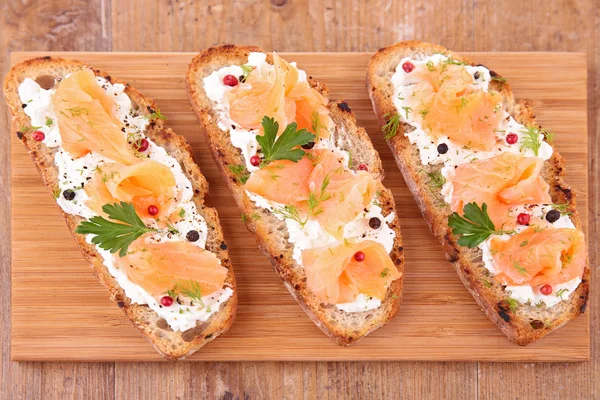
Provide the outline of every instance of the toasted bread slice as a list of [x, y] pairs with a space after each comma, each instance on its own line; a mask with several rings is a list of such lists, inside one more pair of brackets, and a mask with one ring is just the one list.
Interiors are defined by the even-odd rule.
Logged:
[[[587, 261], [581, 283], [567, 301], [562, 301], [553, 307], [518, 304], [509, 301], [509, 295], [502, 285], [491, 277], [482, 260], [482, 251], [478, 248], [467, 248], [457, 244], [457, 239], [448, 225], [448, 217], [452, 211], [439, 192], [430, 190], [432, 184], [430, 174], [440, 170], [440, 165], [425, 165], [421, 163], [417, 146], [410, 143], [404, 132], [412, 127], [402, 122], [395, 135], [387, 140], [406, 182], [433, 234], [442, 245], [447, 259], [452, 263], [465, 286], [488, 316], [510, 340], [520, 345], [531, 343], [563, 325], [585, 311], [588, 298], [590, 271]], [[403, 57], [422, 58], [438, 53], [447, 54], [451, 52], [443, 47], [418, 41], [406, 41], [381, 49], [371, 58], [367, 75], [369, 95], [381, 126], [386, 125], [386, 115], [396, 115], [397, 111], [393, 102], [394, 90], [391, 78]], [[572, 189], [563, 182], [565, 160], [554, 150], [552, 157], [544, 163], [542, 176], [549, 185], [553, 203], [567, 203], [573, 224], [580, 229], [580, 220], [575, 208], [575, 195]], [[510, 86], [493, 71], [489, 73], [495, 78], [489, 86], [501, 94], [509, 112], [516, 121], [522, 124], [539, 126], [536, 122], [532, 108], [526, 100], [515, 101]], [[452, 53], [453, 59], [472, 65], [478, 65], [458, 54]]]
[[[190, 64], [187, 76], [187, 87], [189, 97], [213, 156], [236, 202], [244, 215], [259, 215], [261, 219], [245, 218], [248, 229], [255, 234], [259, 247], [269, 257], [274, 268], [289, 291], [316, 325], [339, 345], [351, 345], [390, 320], [398, 313], [403, 279], [399, 278], [392, 283], [380, 307], [370, 311], [351, 313], [342, 312], [334, 306], [322, 304], [307, 287], [304, 269], [294, 261], [292, 254], [293, 246], [287, 239], [288, 233], [286, 224], [270, 212], [257, 206], [247, 195], [238, 178], [227, 166], [245, 165], [245, 160], [239, 149], [232, 145], [228, 131], [221, 130], [218, 125], [219, 117], [214, 108], [213, 102], [207, 97], [203, 84], [203, 78], [225, 66], [246, 64], [250, 52], [263, 52], [260, 48], [226, 45], [211, 48], [197, 55]], [[360, 164], [366, 164], [370, 173], [378, 179], [384, 178], [380, 159], [364, 129], [357, 126], [355, 118], [348, 104], [342, 100], [328, 104], [335, 126], [334, 139], [342, 138], [343, 148], [352, 152], [351, 168], [356, 170]], [[397, 233], [390, 256], [402, 274], [404, 261], [399, 222], [396, 213], [390, 227]], [[394, 200], [390, 190], [382, 190], [379, 200], [385, 217], [395, 211]], [[309, 85], [327, 96], [327, 88], [309, 76]], [[272, 64], [272, 58], [269, 54], [266, 61]]]
[[[140, 333], [165, 357], [171, 359], [182, 359], [196, 351], [232, 326], [237, 308], [237, 294], [235, 278], [216, 210], [204, 205], [204, 198], [208, 191], [208, 184], [192, 157], [192, 149], [184, 138], [175, 134], [171, 129], [165, 128], [161, 119], [152, 118], [144, 134], [164, 149], [179, 162], [186, 176], [193, 185], [194, 193], [193, 200], [199, 212], [209, 227], [206, 249], [216, 254], [220, 258], [222, 265], [229, 269], [226, 284], [234, 290], [233, 295], [205, 322], [183, 332], [171, 329], [167, 322], [148, 306], [132, 303], [104, 265], [102, 256], [96, 251], [96, 247], [87, 243], [83, 235], [75, 233], [75, 229], [83, 219], [79, 216], [63, 213], [66, 222], [85, 258], [92, 266], [94, 273], [109, 291], [111, 299], [116, 302]], [[58, 184], [58, 169], [54, 162], [54, 156], [57, 150], [33, 139], [32, 132], [21, 128], [31, 126], [31, 120], [25, 113], [19, 97], [18, 88], [26, 77], [35, 80], [47, 90], [68, 74], [83, 67], [92, 68], [96, 76], [101, 76], [112, 83], [121, 83], [126, 85], [125, 92], [132, 101], [132, 107], [138, 110], [142, 115], [149, 116], [158, 109], [154, 101], [146, 97], [132, 87], [102, 72], [77, 61], [46, 57], [26, 61], [14, 66], [4, 80], [4, 94], [12, 115], [12, 130], [25, 146], [42, 176], [44, 182], [52, 194], [60, 190]]]

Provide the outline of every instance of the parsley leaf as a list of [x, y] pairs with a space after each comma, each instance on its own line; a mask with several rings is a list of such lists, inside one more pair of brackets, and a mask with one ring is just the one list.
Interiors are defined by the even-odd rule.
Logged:
[[448, 224], [452, 229], [453, 234], [459, 236], [458, 244], [472, 248], [476, 247], [490, 236], [508, 233], [512, 233], [512, 231], [497, 230], [487, 213], [487, 206], [484, 202], [481, 208], [475, 203], [467, 203], [463, 209], [464, 214], [462, 217], [456, 212], [452, 213], [448, 218]]
[[297, 124], [294, 122], [288, 125], [278, 138], [277, 135], [279, 128], [279, 124], [272, 118], [264, 116], [261, 123], [263, 127], [264, 134], [256, 136], [256, 139], [261, 146], [264, 155], [264, 159], [261, 164], [261, 168], [276, 160], [289, 160], [297, 163], [305, 154], [304, 150], [295, 147], [301, 146], [308, 143], [313, 140], [316, 136], [305, 129], [297, 130]]
[[156, 229], [148, 228], [143, 222], [137, 214], [134, 207], [131, 203], [121, 202], [122, 203], [106, 204], [102, 207], [103, 212], [106, 213], [111, 220], [119, 221], [119, 223], [108, 220], [100, 216], [95, 216], [88, 220], [80, 223], [76, 230], [76, 233], [83, 234], [90, 234], [95, 235], [92, 239], [92, 243], [99, 245], [101, 249], [108, 250], [113, 254], [119, 251], [119, 257], [124, 257], [130, 244], [145, 233], [150, 232], [156, 232]]

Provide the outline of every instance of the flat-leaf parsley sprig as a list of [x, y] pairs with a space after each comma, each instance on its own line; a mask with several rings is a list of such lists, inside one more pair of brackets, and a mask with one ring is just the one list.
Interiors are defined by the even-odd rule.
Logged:
[[497, 230], [490, 218], [487, 212], [487, 204], [483, 203], [481, 208], [475, 203], [468, 203], [463, 208], [464, 215], [461, 217], [457, 212], [453, 212], [448, 219], [448, 224], [452, 229], [452, 233], [460, 237], [457, 244], [471, 248], [476, 247], [490, 236], [493, 235], [510, 234], [515, 232], [511, 230]]
[[139, 237], [148, 232], [157, 232], [157, 230], [152, 228], [148, 228], [137, 214], [134, 207], [131, 203], [121, 202], [122, 203], [106, 204], [102, 207], [103, 212], [107, 214], [110, 220], [99, 216], [95, 216], [86, 221], [81, 222], [76, 229], [76, 233], [83, 234], [90, 234], [95, 235], [92, 239], [92, 243], [96, 244], [101, 248], [109, 251], [113, 254], [119, 251], [119, 256], [122, 257], [126, 255], [129, 245]]
[[260, 167], [263, 167], [276, 160], [289, 160], [297, 163], [306, 153], [305, 151], [298, 147], [306, 144], [314, 140], [316, 136], [305, 129], [297, 130], [297, 124], [294, 122], [287, 125], [282, 134], [278, 138], [279, 123], [272, 118], [264, 116], [261, 123], [263, 127], [264, 134], [256, 136], [256, 139], [261, 146], [264, 157]]

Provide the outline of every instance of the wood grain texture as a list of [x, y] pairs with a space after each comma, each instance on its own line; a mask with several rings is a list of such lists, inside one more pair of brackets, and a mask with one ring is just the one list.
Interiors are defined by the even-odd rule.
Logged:
[[[407, 258], [403, 302], [399, 317], [350, 349], [336, 346], [312, 324], [287, 292], [239, 218], [239, 213], [199, 131], [193, 114], [185, 105], [187, 97], [181, 78], [194, 53], [12, 53], [13, 63], [44, 54], [79, 59], [130, 83], [155, 101], [167, 119], [167, 125], [186, 138], [194, 150], [195, 157], [210, 185], [207, 204], [218, 208], [238, 281], [240, 298], [236, 323], [228, 334], [209, 344], [189, 359], [214, 361], [321, 360], [514, 360], [561, 361], [586, 360], [589, 356], [589, 321], [586, 314], [537, 343], [523, 348], [510, 343], [479, 309], [447, 262], [421, 216], [381, 135], [366, 91], [362, 84], [370, 53], [282, 53], [283, 57], [298, 62], [299, 66], [328, 85], [331, 99], [345, 99], [355, 112], [359, 125], [365, 127], [382, 159], [386, 173], [385, 184], [394, 194], [403, 229], [403, 244]], [[13, 221], [12, 244], [12, 357], [16, 360], [136, 361], [159, 360], [160, 356], [135, 332], [117, 307], [109, 302], [105, 290], [98, 284], [64, 226], [55, 202], [48, 194], [20, 141], [14, 136], [12, 157], [12, 205]], [[587, 170], [586, 67], [584, 54], [562, 53], [477, 53], [469, 56], [506, 76], [514, 87], [515, 96], [532, 100], [541, 124], [557, 134], [557, 148], [569, 164], [566, 180], [575, 187], [584, 230], [587, 224]], [[39, 215], [45, 215], [43, 222], [46, 241], [32, 240], [41, 229]], [[557, 96], [555, 84], [572, 87], [569, 94]], [[71, 298], [70, 308], [62, 307]]]
[[[528, 51], [555, 50], [587, 52], [589, 69], [590, 211], [595, 224], [590, 225], [590, 235], [598, 232], [600, 222], [598, 180], [600, 103], [596, 99], [600, 92], [597, 66], [600, 62], [600, 8], [595, 0], [525, 1], [520, 0], [494, 1], [433, 0], [425, 2], [310, 0], [275, 1], [283, 7], [275, 7], [265, 0], [197, 0], [197, 6], [187, 9], [185, 25], [175, 33], [170, 27], [182, 23], [175, 15], [160, 14], [160, 26], [149, 24], [157, 7], [175, 2], [171, 0], [138, 1], [136, 6], [128, 6], [131, 1], [105, 1], [103, 26], [108, 28], [106, 45], [123, 51], [196, 51], [211, 44], [233, 42], [259, 45], [268, 50], [307, 51], [371, 51], [399, 40], [414, 39], [434, 41], [459, 51], [479, 50]], [[384, 363], [393, 373], [388, 374], [395, 398], [417, 399], [428, 398], [479, 399], [508, 398], [531, 399], [598, 398], [600, 394], [598, 343], [592, 336], [592, 362], [569, 364], [481, 364], [478, 372], [477, 363]], [[48, 41], [47, 36], [56, 26], [55, 18], [38, 18], [38, 10], [49, 6], [40, 1], [0, 0], [0, 57], [5, 73], [8, 52], [20, 50], [72, 50], [103, 51], [111, 48], [77, 45], [78, 41], [96, 42], [95, 30], [80, 29], [77, 35], [64, 35]], [[10, 208], [0, 206], [0, 321], [2, 357], [0, 391], [3, 398], [42, 399], [41, 379], [53, 368], [59, 369], [63, 364], [17, 363], [9, 361], [10, 271]], [[300, 398], [349, 398], [347, 393], [352, 390], [361, 398], [378, 398], [383, 394], [373, 392], [369, 381], [378, 378], [362, 373], [355, 380], [343, 379], [344, 366], [361, 367], [361, 363], [303, 363], [302, 380], [311, 383]], [[204, 398], [246, 398], [243, 386], [245, 369], [254, 363], [193, 363], [196, 379], [190, 380], [182, 373], [170, 382], [171, 386], [189, 388], [198, 393], [210, 389]], [[136, 398], [129, 394], [132, 386], [142, 386], [147, 398], [158, 398], [166, 392], [157, 392], [158, 383], [173, 369], [185, 369], [190, 364], [117, 363], [118, 376], [130, 371], [136, 382], [118, 378], [113, 398]], [[9, 165], [9, 140], [0, 134], [0, 200], [10, 205]], [[89, 10], [82, 1], [54, 0], [55, 9], [87, 10], [81, 16], [81, 27], [92, 21], [99, 21], [100, 9]], [[598, 331], [598, 296], [593, 295], [591, 301], [592, 331]], [[271, 379], [283, 379], [279, 373], [273, 378], [264, 373], [258, 377], [254, 387], [269, 387]], [[117, 22], [130, 27], [131, 34], [124, 34], [125, 29], [112, 29]], [[422, 379], [433, 369], [437, 375], [427, 381]], [[0, 122], [7, 127], [4, 109], [0, 114]], [[298, 370], [287, 374], [300, 379]], [[255, 392], [248, 392], [247, 398], [256, 398]], [[45, 393], [43, 398], [55, 398], [52, 393]], [[295, 21], [302, 21], [302, 27], [295, 27]], [[497, 379], [500, 369], [504, 380]], [[20, 26], [15, 34], [15, 20]], [[581, 380], [572, 381], [576, 374]]]

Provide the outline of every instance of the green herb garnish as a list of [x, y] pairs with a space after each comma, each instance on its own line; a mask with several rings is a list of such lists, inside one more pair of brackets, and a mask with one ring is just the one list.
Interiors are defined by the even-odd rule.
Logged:
[[157, 119], [166, 120], [167, 118], [163, 115], [159, 109], [156, 109], [155, 111], [148, 115], [144, 116], [144, 118], [149, 119]]
[[113, 254], [119, 251], [119, 256], [124, 257], [130, 244], [145, 233], [158, 231], [147, 227], [137, 214], [134, 207], [131, 203], [121, 202], [122, 203], [106, 204], [102, 207], [103, 212], [107, 214], [110, 219], [115, 221], [119, 221], [119, 223], [108, 220], [100, 216], [95, 216], [86, 221], [81, 222], [76, 229], [76, 233], [83, 234], [90, 234], [95, 235], [92, 239], [92, 243], [96, 244], [101, 248], [109, 251]]
[[507, 304], [508, 302], [509, 308], [514, 314], [519, 304], [517, 300], [509, 297], [509, 298], [506, 299]]
[[385, 135], [385, 139], [389, 139], [395, 136], [397, 133], [398, 128], [400, 124], [400, 118], [399, 114], [393, 114], [389, 113], [384, 115], [387, 120], [386, 124], [382, 127], [382, 131]]
[[496, 81], [502, 84], [507, 82], [507, 79], [503, 77], [499, 76], [492, 76], [491, 79], [492, 81]]
[[273, 213], [280, 215], [284, 218], [293, 220], [299, 223], [302, 229], [308, 221], [308, 216], [304, 219], [302, 219], [297, 208], [293, 205], [285, 205], [284, 207], [277, 209], [273, 209]]
[[461, 109], [463, 109], [468, 104], [468, 100], [463, 96], [461, 98], [461, 102], [457, 107], [457, 113], [459, 113]]
[[201, 308], [204, 308], [204, 304], [202, 300], [202, 290], [199, 282], [192, 280], [177, 280], [173, 288], [167, 292], [171, 297], [175, 298], [180, 294], [188, 297], [194, 301], [200, 304]]
[[448, 218], [448, 224], [452, 229], [453, 234], [459, 236], [458, 244], [472, 248], [476, 247], [490, 236], [508, 233], [512, 233], [513, 231], [498, 230], [496, 229], [487, 212], [487, 204], [483, 203], [481, 208], [475, 203], [468, 203], [463, 208], [464, 215], [461, 217], [457, 212], [453, 212]]
[[540, 136], [541, 133], [545, 138], [551, 137], [549, 138], [553, 141], [553, 135], [548, 132], [544, 129], [535, 127], [530, 125], [519, 131], [523, 134], [522, 142], [518, 150], [531, 149], [536, 157], [538, 155], [540, 147], [541, 148], [543, 140]]
[[263, 167], [276, 160], [289, 160], [297, 163], [305, 154], [305, 151], [296, 147], [304, 145], [312, 141], [316, 136], [305, 129], [297, 130], [297, 124], [294, 122], [288, 125], [278, 138], [277, 135], [279, 128], [279, 124], [272, 118], [264, 116], [261, 123], [263, 127], [264, 134], [256, 136], [256, 139], [261, 146], [264, 157], [260, 167]]
[[230, 165], [232, 164], [228, 165], [228, 169], [232, 172], [241, 183], [244, 184], [246, 183], [250, 176], [246, 169], [243, 165]]
[[514, 268], [520, 273], [524, 275], [528, 274], [527, 273], [527, 270], [516, 261], [513, 261], [513, 268]]
[[384, 278], [388, 276], [389, 274], [389, 268], [386, 267], [380, 274], [381, 277]]
[[244, 83], [252, 71], [253, 71], [254, 67], [250, 65], [242, 65], [241, 67], [242, 71], [242, 75], [240, 79], [240, 82]]
[[53, 121], [52, 118], [48, 117], [47, 117], [45, 122], [45, 126], [49, 127], [53, 125]]
[[445, 178], [441, 173], [441, 171], [436, 171], [434, 172], [426, 172], [430, 179], [430, 186], [434, 189], [440, 189], [446, 183], [446, 179]]
[[21, 133], [25, 134], [36, 131], [37, 130], [41, 128], [41, 126], [21, 126], [19, 130]]
[[556, 296], [558, 297], [562, 300], [563, 300], [562, 297], [565, 292], [569, 291], [569, 289], [564, 288], [562, 289], [561, 289], [556, 292]]
[[412, 111], [412, 108], [408, 106], [402, 106], [401, 108], [405, 111], [406, 117], [407, 121], [409, 117], [409, 115]]
[[565, 203], [563, 204], [549, 204], [552, 208], [560, 212], [562, 216], [563, 215], [571, 215], [573, 211], [569, 211], [569, 204]]

